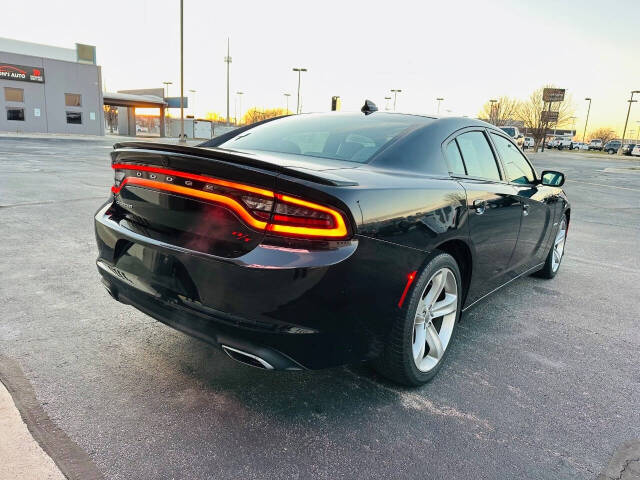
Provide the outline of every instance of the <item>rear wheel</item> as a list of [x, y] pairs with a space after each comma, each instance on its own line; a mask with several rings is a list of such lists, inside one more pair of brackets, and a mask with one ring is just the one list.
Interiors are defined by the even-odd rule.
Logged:
[[549, 279], [554, 278], [558, 271], [564, 254], [564, 250], [566, 241], [566, 237], [568, 224], [566, 215], [563, 215], [560, 225], [552, 246], [542, 269], [535, 274], [536, 276]]
[[411, 295], [396, 320], [382, 356], [374, 361], [375, 368], [383, 375], [394, 381], [405, 385], [416, 386], [427, 382], [433, 378], [441, 367], [456, 329], [460, 315], [462, 294], [460, 269], [453, 257], [445, 253], [440, 253], [433, 257], [420, 274]]

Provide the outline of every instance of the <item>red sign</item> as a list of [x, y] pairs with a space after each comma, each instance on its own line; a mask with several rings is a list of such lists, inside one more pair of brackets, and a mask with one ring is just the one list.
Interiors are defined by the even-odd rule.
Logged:
[[0, 63], [0, 80], [10, 80], [31, 82], [38, 83], [45, 83], [44, 70], [40, 67], [34, 67]]

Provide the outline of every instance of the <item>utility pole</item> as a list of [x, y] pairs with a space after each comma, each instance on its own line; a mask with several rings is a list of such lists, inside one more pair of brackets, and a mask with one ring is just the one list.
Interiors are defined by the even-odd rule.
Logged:
[[230, 50], [229, 39], [228, 37], [227, 48], [227, 56], [225, 56], [224, 60], [227, 65], [226, 80], [227, 81], [226, 86], [226, 122], [228, 126], [230, 123], [230, 98], [229, 94], [230, 64], [232, 61], [230, 54]]
[[289, 97], [292, 95], [289, 93], [284, 93], [283, 95], [285, 96], [286, 102], [286, 113], [288, 116], [289, 112]]
[[637, 125], [638, 124], [637, 128], [636, 139], [636, 144], [638, 144], [638, 142], [640, 135], [640, 121], [636, 121]]
[[396, 110], [397, 94], [402, 92], [402, 90], [400, 89], [391, 89], [390, 91], [394, 94], [393, 111], [395, 112]]
[[631, 108], [633, 102], [637, 102], [636, 101], [632, 99], [635, 93], [640, 93], [640, 90], [635, 90], [630, 93], [632, 94], [631, 95], [630, 100], [628, 100], [629, 105], [622, 136], [621, 145], [618, 151], [618, 155], [622, 155], [622, 146], [623, 146], [626, 133], [627, 126]]
[[590, 97], [586, 97], [585, 100], [589, 102], [587, 115], [585, 123], [585, 127], [584, 129], [582, 143], [586, 142], [585, 141], [586, 132], [589, 118], [590, 108], [592, 99]]
[[180, 102], [181, 132], [179, 142], [184, 144], [186, 141], [184, 131], [184, 106], [183, 102], [184, 98], [184, 81], [183, 56], [183, 0], [180, 0]]
[[436, 98], [436, 99], [438, 103], [437, 111], [438, 115], [440, 113], [440, 109], [441, 101], [442, 101], [445, 99], [440, 97], [438, 98]]
[[303, 72], [307, 72], [307, 68], [293, 68], [293, 71], [298, 72], [298, 80], [297, 101], [297, 107], [296, 114], [300, 114], [300, 93], [301, 77], [301, 73]]

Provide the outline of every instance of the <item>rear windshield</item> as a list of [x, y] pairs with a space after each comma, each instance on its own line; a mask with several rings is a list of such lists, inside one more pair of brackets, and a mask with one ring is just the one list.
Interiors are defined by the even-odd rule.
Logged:
[[515, 135], [515, 129], [511, 127], [502, 127], [501, 129], [505, 132], [512, 137], [516, 136]]
[[363, 114], [315, 114], [296, 115], [269, 122], [246, 131], [218, 146], [224, 149], [262, 151], [298, 154], [308, 156], [365, 163], [387, 143], [412, 126], [428, 124], [433, 119], [412, 115], [375, 113], [367, 116]]

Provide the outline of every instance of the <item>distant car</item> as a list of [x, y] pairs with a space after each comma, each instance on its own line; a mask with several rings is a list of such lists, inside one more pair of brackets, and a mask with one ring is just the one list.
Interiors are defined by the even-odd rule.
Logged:
[[634, 156], [639, 156], [640, 158], [640, 144], [636, 144], [632, 151], [631, 150], [631, 155]]
[[622, 153], [627, 156], [633, 155], [632, 154], [632, 152], [636, 145], [635, 143], [630, 143], [632, 144], [627, 144], [623, 146]]
[[522, 150], [524, 146], [524, 135], [522, 135], [517, 127], [511, 126], [507, 126], [503, 127], [498, 127], [503, 131], [513, 138], [514, 141]]
[[560, 150], [565, 149], [563, 148], [571, 149], [571, 146], [573, 142], [571, 138], [572, 137], [558, 137], [556, 140], [556, 145], [554, 146]]
[[524, 149], [528, 148], [532, 148], [535, 146], [535, 142], [534, 138], [530, 137], [524, 137], [523, 147]]
[[589, 142], [588, 146], [588, 150], [599, 150], [601, 151], [603, 147], [603, 143], [601, 139], [593, 139]]
[[572, 151], [573, 150], [576, 150], [587, 149], [588, 147], [586, 143], [580, 142], [573, 142], [571, 146]]
[[617, 153], [621, 146], [621, 142], [618, 140], [613, 140], [608, 142], [604, 145], [603, 149], [606, 153], [611, 154]]

